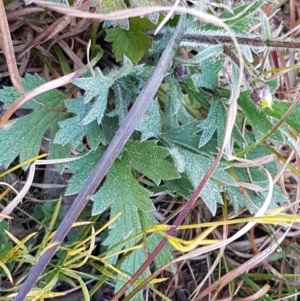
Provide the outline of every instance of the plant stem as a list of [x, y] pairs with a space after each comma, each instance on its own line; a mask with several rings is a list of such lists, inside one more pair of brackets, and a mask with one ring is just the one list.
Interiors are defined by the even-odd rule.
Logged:
[[[254, 47], [261, 47], [284, 48], [300, 48], [300, 40], [290, 41], [274, 40], [264, 41], [260, 38], [256, 38], [240, 37], [236, 36], [237, 41], [242, 45], [248, 45]], [[188, 42], [203, 44], [215, 45], [220, 44], [232, 44], [232, 40], [230, 36], [219, 35], [187, 34], [183, 38], [181, 43]]]

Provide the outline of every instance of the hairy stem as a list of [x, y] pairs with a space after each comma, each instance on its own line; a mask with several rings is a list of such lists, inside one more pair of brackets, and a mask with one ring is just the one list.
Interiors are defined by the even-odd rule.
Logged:
[[[260, 38], [254, 38], [240, 37], [236, 36], [237, 41], [242, 45], [248, 45], [254, 47], [261, 47], [284, 48], [300, 48], [300, 40], [291, 41], [287, 41], [275, 40], [264, 41]], [[220, 35], [187, 34], [182, 38], [182, 43], [187, 42], [191, 42], [195, 43], [215, 45], [220, 44], [232, 44], [232, 40], [230, 36]]]

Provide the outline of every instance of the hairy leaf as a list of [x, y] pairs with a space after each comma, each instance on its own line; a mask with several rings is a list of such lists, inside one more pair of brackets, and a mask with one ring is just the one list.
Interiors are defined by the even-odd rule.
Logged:
[[203, 61], [213, 56], [221, 55], [219, 54], [223, 53], [223, 45], [221, 44], [217, 45], [207, 46], [205, 48], [203, 45], [197, 55], [187, 61], [188, 64], [199, 64]]
[[79, 192], [83, 187], [86, 181], [86, 180], [90, 175], [104, 152], [104, 147], [99, 147], [96, 151], [92, 151], [83, 156], [79, 159], [76, 161], [70, 162], [67, 166], [68, 168], [74, 172], [74, 173], [70, 180], [69, 179], [69, 184], [67, 190], [65, 194], [68, 196], [69, 195], [73, 195]]
[[152, 137], [157, 138], [158, 138], [161, 132], [161, 120], [159, 104], [157, 100], [158, 99], [154, 99], [151, 103], [146, 113], [141, 120], [138, 125], [137, 130], [141, 132], [142, 134], [141, 141], [144, 141]]
[[173, 75], [168, 75], [166, 78], [166, 82], [168, 86], [167, 89], [167, 100], [165, 110], [164, 127], [167, 128], [173, 128], [179, 125], [179, 114], [178, 114], [181, 107], [184, 103], [183, 93], [182, 92], [180, 86], [178, 82], [174, 77]]
[[165, 160], [166, 157], [170, 155], [168, 149], [161, 147], [157, 146], [154, 141], [146, 141], [142, 143], [131, 142], [126, 145], [125, 150], [124, 159], [127, 159], [133, 169], [137, 170], [151, 179], [154, 183], [158, 185], [161, 180], [168, 180], [180, 177], [175, 168], [172, 164]]
[[124, 58], [124, 63], [123, 67], [117, 70], [114, 70], [107, 75], [109, 76], [104, 76], [98, 67], [95, 72], [95, 76], [90, 76], [77, 79], [73, 82], [75, 85], [86, 91], [84, 98], [84, 103], [87, 103], [94, 99], [94, 101], [88, 113], [82, 121], [82, 125], [86, 125], [92, 122], [96, 119], [99, 125], [101, 121], [105, 110], [107, 105], [107, 100], [109, 89], [115, 81], [132, 73], [141, 71], [141, 66], [135, 66], [126, 58]]
[[200, 136], [196, 133], [199, 131], [197, 127], [198, 127], [199, 122], [197, 120], [183, 126], [175, 127], [163, 133], [162, 138], [163, 139], [168, 142], [174, 143], [193, 150], [198, 151], [199, 138]]
[[173, 192], [182, 196], [187, 199], [191, 196], [194, 190], [194, 188], [187, 176], [186, 174], [182, 173], [180, 179], [171, 180], [165, 181], [166, 184], [169, 189]]
[[92, 149], [95, 150], [97, 149], [100, 143], [105, 144], [105, 139], [103, 133], [100, 129], [98, 123], [94, 121], [86, 125], [82, 125], [82, 121], [90, 110], [91, 104], [84, 104], [82, 95], [76, 99], [66, 101], [66, 106], [70, 112], [76, 114], [76, 116], [60, 122], [58, 122], [60, 129], [56, 135], [54, 142], [62, 145], [71, 144], [75, 149], [82, 143], [82, 139], [86, 136], [89, 144]]
[[[242, 5], [233, 9], [233, 15], [229, 10], [225, 10], [221, 13], [219, 17], [237, 34], [244, 34], [248, 32], [252, 27], [260, 22], [259, 18], [252, 17], [259, 9], [262, 5], [264, 1], [254, 1], [247, 5]], [[214, 25], [208, 24], [201, 24], [198, 29], [205, 30], [219, 30], [219, 28]]]
[[[195, 189], [199, 183], [212, 163], [212, 161], [200, 155], [178, 147], [176, 153], [172, 152], [171, 153], [178, 165], [184, 165], [184, 171], [187, 174]], [[222, 199], [220, 195], [220, 189], [213, 180], [209, 180], [204, 187], [200, 195], [207, 206], [214, 216], [216, 212], [216, 202], [223, 203]], [[225, 165], [219, 163], [218, 167], [211, 178], [235, 187], [236, 183], [225, 169]]]
[[[24, 109], [29, 109], [29, 114], [25, 116], [15, 119], [7, 129], [0, 128], [0, 166], [7, 168], [12, 161], [18, 156], [20, 156], [20, 161], [22, 162], [38, 155], [40, 150], [41, 142], [46, 131], [50, 129], [51, 133], [50, 140], [53, 153], [49, 154], [53, 158], [57, 158], [58, 153], [60, 158], [67, 157], [70, 151], [70, 145], [68, 145], [64, 148], [62, 148], [58, 145], [54, 146], [53, 141], [57, 131], [58, 130], [57, 123], [64, 120], [71, 115], [65, 112], [64, 113], [64, 102], [66, 98], [65, 95], [57, 90], [52, 90], [37, 96], [36, 100], [42, 104], [38, 104], [33, 101], [26, 102], [22, 107]], [[0, 90], [0, 101], [4, 103], [5, 109], [16, 100], [21, 95], [13, 88], [4, 88]], [[29, 91], [43, 84], [43, 80], [38, 76], [27, 75], [22, 81], [25, 90]], [[41, 105], [58, 108], [58, 110], [53, 110], [49, 109]]]
[[263, 41], [268, 41], [272, 39], [271, 29], [270, 27], [269, 20], [265, 13], [264, 12], [260, 12], [260, 16], [262, 31], [262, 35]]
[[[134, 229], [140, 229], [141, 225], [138, 216], [138, 210], [147, 211], [154, 209], [152, 202], [149, 198], [150, 192], [139, 184], [131, 170], [139, 171], [153, 181], [154, 183], [159, 184], [161, 180], [167, 180], [174, 179], [179, 177], [175, 167], [165, 159], [169, 154], [168, 149], [156, 145], [154, 141], [146, 141], [144, 142], [131, 142], [127, 144], [120, 158], [114, 164], [107, 175], [105, 182], [98, 192], [91, 197], [93, 201], [93, 214], [99, 214], [109, 207], [111, 208], [111, 215], [113, 216], [122, 211], [122, 215], [116, 222], [116, 232], [112, 231], [110, 238], [112, 244], [119, 242], [130, 235]], [[69, 182], [69, 186], [67, 190], [66, 195], [76, 194], [81, 190], [86, 180], [91, 173], [104, 152], [104, 148], [99, 148], [97, 151], [91, 152], [76, 161], [70, 163], [67, 167], [75, 173]]]
[[[265, 191], [259, 192], [254, 193], [254, 192], [246, 188], [247, 194], [247, 199], [238, 187], [227, 187], [226, 190], [229, 195], [231, 204], [233, 205], [235, 212], [238, 212], [241, 208], [245, 207], [253, 214], [255, 214], [265, 201], [268, 192], [267, 189]], [[286, 202], [286, 196], [281, 192], [279, 187], [275, 186], [272, 198], [271, 203], [268, 209], [272, 209], [276, 208], [278, 203]], [[262, 188], [266, 188], [267, 184], [266, 182], [262, 183], [254, 183]]]
[[248, 32], [250, 28], [259, 23], [261, 22], [258, 18], [254, 18], [252, 14], [256, 13], [263, 3], [263, 1], [256, 1], [254, 2], [253, 2], [249, 5], [242, 5], [234, 9], [234, 16], [232, 16], [232, 14], [227, 11], [225, 11], [221, 14], [221, 18], [227, 19], [229, 20], [225, 22], [234, 32], [239, 33], [243, 33]]
[[224, 60], [219, 60], [215, 61], [213, 58], [209, 58], [204, 60], [200, 63], [201, 71], [201, 73], [196, 73], [192, 75], [192, 78], [195, 84], [195, 86], [199, 87], [203, 87], [211, 89], [215, 89], [218, 85], [218, 74], [222, 68], [224, 63]]
[[119, 240], [114, 242], [115, 243], [121, 241], [128, 237], [132, 233], [133, 229], [141, 229], [138, 214], [138, 210], [150, 211], [154, 209], [149, 197], [151, 193], [141, 186], [139, 184], [133, 176], [129, 162], [123, 159], [116, 161], [110, 170], [103, 185], [99, 191], [90, 198], [94, 201], [93, 208], [93, 215], [100, 214], [109, 207], [111, 207], [111, 215], [114, 216], [121, 212], [122, 214], [120, 218], [114, 223], [113, 231], [117, 231], [116, 234]]
[[198, 127], [202, 132], [199, 144], [199, 148], [200, 148], [208, 143], [208, 142], [212, 137], [217, 127], [218, 121], [218, 111], [220, 108], [219, 101], [213, 101], [207, 117]]

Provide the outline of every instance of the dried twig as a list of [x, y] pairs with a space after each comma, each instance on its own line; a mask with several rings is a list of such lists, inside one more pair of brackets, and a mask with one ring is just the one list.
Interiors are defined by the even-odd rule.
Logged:
[[2, 49], [4, 54], [6, 58], [9, 75], [12, 83], [18, 92], [19, 90], [20, 94], [25, 93], [24, 89], [22, 85], [17, 66], [14, 50], [11, 38], [10, 33], [9, 25], [7, 19], [4, 5], [3, 0], [0, 0], [0, 25], [2, 40]]

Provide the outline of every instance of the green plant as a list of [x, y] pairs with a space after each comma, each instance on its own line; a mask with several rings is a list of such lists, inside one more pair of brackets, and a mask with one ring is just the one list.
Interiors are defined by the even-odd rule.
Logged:
[[[178, 22], [183, 22], [186, 29], [180, 43], [180, 49], [166, 75], [147, 111], [136, 127], [128, 142], [124, 147], [95, 194], [88, 196], [92, 201], [92, 215], [103, 214], [108, 208], [112, 217], [122, 213], [112, 226], [104, 243], [108, 250], [106, 255], [112, 255], [124, 248], [128, 250], [140, 242], [140, 237], [126, 241], [129, 237], [134, 236], [157, 223], [149, 212], [155, 208], [150, 196], [158, 192], [189, 198], [214, 162], [219, 149], [223, 147], [228, 113], [227, 104], [238, 85], [239, 68], [234, 46], [221, 44], [229, 33], [214, 25], [195, 22], [194, 17], [188, 16], [185, 21], [171, 20], [156, 39], [152, 34], [159, 16], [157, 12], [148, 19], [137, 17], [127, 20], [107, 22], [94, 37], [102, 35], [105, 41], [111, 43], [115, 62], [102, 70], [97, 67], [71, 82], [81, 90], [77, 97], [69, 97], [62, 92], [54, 90], [36, 96], [34, 100], [26, 102], [21, 108], [32, 110], [27, 116], [14, 119], [4, 128], [0, 129], [0, 165], [6, 168], [18, 157], [21, 162], [38, 155], [42, 138], [47, 130], [51, 131], [49, 153], [50, 159], [69, 158], [71, 149], [81, 154], [69, 164], [57, 166], [62, 173], [65, 168], [73, 172], [65, 195], [73, 195], [80, 192], [110, 143], [133, 103], [140, 93], [175, 29]], [[261, 108], [253, 100], [253, 92], [262, 87], [274, 94], [279, 86], [278, 80], [261, 76], [255, 69], [251, 46], [257, 47], [260, 38], [262, 48], [276, 38], [279, 33], [271, 31], [268, 19], [261, 9], [264, 1], [256, 1], [248, 5], [238, 5], [230, 12], [221, 8], [218, 15], [243, 44], [242, 53], [246, 68], [238, 102], [239, 106], [227, 155], [235, 153], [237, 158], [255, 161], [277, 152], [277, 145], [287, 144], [298, 154], [297, 134], [300, 130], [298, 120], [300, 105], [295, 103], [293, 112], [286, 118], [285, 114], [292, 104], [274, 99], [271, 107]], [[261, 167], [262, 165], [269, 174], [276, 175], [279, 171], [275, 160], [253, 164], [249, 163], [240, 167], [231, 163], [229, 158], [223, 158], [199, 194], [213, 216], [217, 213], [218, 204], [224, 204], [224, 194], [228, 198], [236, 213], [245, 206], [253, 215], [263, 206], [268, 194], [268, 177]], [[154, 234], [148, 237], [144, 235], [144, 249], [133, 250], [121, 263], [116, 256], [110, 257], [107, 264], [117, 265], [126, 274], [133, 275], [146, 259], [146, 249], [153, 251], [160, 241], [160, 235]], [[20, 95], [13, 87], [0, 90], [0, 98], [6, 110]], [[44, 81], [37, 75], [26, 75], [21, 81], [26, 92], [40, 86]], [[269, 210], [287, 199], [277, 185], [270, 200]], [[156, 268], [171, 262], [170, 249], [165, 249], [156, 258]], [[102, 12], [109, 12], [126, 7], [123, 1], [117, 1], [113, 10], [109, 5], [111, 1], [103, 1]], [[256, 30], [254, 44], [251, 29], [261, 23], [261, 33]], [[120, 288], [125, 279], [120, 275], [116, 282], [116, 289]], [[72, 271], [68, 271], [70, 277], [76, 278]], [[140, 293], [135, 300], [143, 300]], [[292, 46], [285, 41], [284, 47]], [[283, 161], [283, 157], [277, 156], [279, 161]], [[131, 5], [136, 5], [135, 1], [130, 1]], [[94, 46], [92, 54], [98, 50]], [[275, 125], [280, 119], [280, 126]]]

